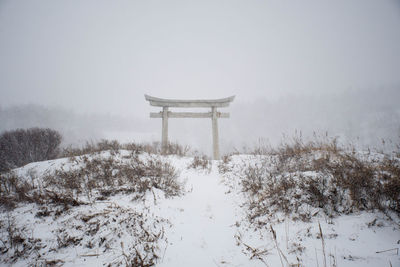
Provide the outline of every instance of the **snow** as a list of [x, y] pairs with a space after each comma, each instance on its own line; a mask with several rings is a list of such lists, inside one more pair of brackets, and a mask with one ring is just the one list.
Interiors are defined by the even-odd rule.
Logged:
[[182, 173], [187, 179], [187, 187], [191, 191], [180, 199], [176, 199], [165, 201], [158, 207], [163, 215], [168, 217], [174, 226], [166, 235], [170, 237], [164, 260], [158, 266], [218, 266], [222, 264], [226, 264], [236, 266], [246, 266], [248, 260], [241, 252], [240, 248], [234, 244], [234, 236], [237, 230], [234, 226], [240, 212], [239, 206], [235, 201], [233, 195], [226, 194], [227, 188], [222, 184], [215, 163], [210, 174], [193, 170]]
[[[162, 231], [165, 238], [158, 243], [158, 253], [160, 257], [156, 265], [161, 267], [194, 266], [282, 266], [278, 250], [282, 250], [284, 266], [299, 263], [303, 266], [324, 266], [324, 255], [319, 229], [320, 224], [324, 239], [326, 266], [400, 266], [400, 256], [398, 252], [400, 240], [399, 218], [394, 214], [390, 214], [392, 221], [382, 212], [362, 212], [330, 218], [318, 213], [310, 222], [293, 221], [280, 214], [276, 214], [277, 220], [262, 228], [255, 230], [249, 226], [243, 205], [244, 196], [240, 190], [239, 183], [233, 176], [224, 176], [218, 172], [218, 161], [213, 161], [210, 171], [201, 169], [187, 169], [193, 158], [169, 156], [165, 160], [171, 162], [180, 173], [179, 180], [184, 183], [185, 193], [181, 196], [166, 198], [161, 190], [155, 189], [147, 193], [144, 200], [133, 201], [129, 195], [123, 194], [116, 195], [105, 201], [97, 201], [93, 204], [74, 207], [59, 216], [53, 215], [41, 217], [35, 216], [40, 210], [36, 204], [21, 204], [11, 212], [2, 212], [0, 219], [5, 226], [9, 217], [13, 218], [17, 227], [33, 238], [39, 239], [46, 247], [39, 250], [47, 260], [58, 259], [63, 261], [64, 266], [100, 266], [106, 263], [114, 263], [123, 262], [123, 255], [128, 253], [127, 245], [134, 241], [122, 226], [129, 217], [130, 212], [141, 214], [147, 228]], [[31, 163], [15, 171], [29, 180], [29, 172], [35, 172], [35, 180], [50, 170], [70, 164], [68, 159]], [[97, 246], [69, 246], [58, 249], [57, 238], [61, 235], [64, 230], [69, 236], [83, 238], [82, 243], [87, 244], [90, 240], [98, 244], [100, 236], [106, 236], [114, 246], [105, 251]], [[89, 223], [102, 225], [97, 233], [92, 236], [83, 235]], [[32, 256], [14, 262], [13, 266], [24, 266], [35, 263]], [[241, 155], [234, 159], [238, 162], [249, 161], [251, 157]], [[4, 264], [11, 251], [0, 255], [0, 264]], [[276, 232], [278, 248], [275, 243], [270, 229], [271, 225]], [[6, 238], [6, 229], [2, 225], [0, 235], [1, 239]], [[89, 215], [95, 216], [85, 223], [82, 218]], [[105, 158], [110, 154], [104, 153]], [[161, 221], [158, 225], [154, 221]]]

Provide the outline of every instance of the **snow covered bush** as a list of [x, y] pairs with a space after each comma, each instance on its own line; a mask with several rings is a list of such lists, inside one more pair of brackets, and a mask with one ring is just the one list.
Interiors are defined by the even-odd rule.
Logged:
[[28, 192], [32, 190], [32, 185], [25, 181], [19, 177], [13, 172], [4, 173], [0, 174], [0, 206], [7, 208], [5, 209], [10, 209], [14, 208], [17, 202], [25, 201], [30, 199]]
[[0, 177], [0, 205], [12, 209], [18, 203], [22, 201], [32, 202], [40, 204], [52, 203], [66, 207], [79, 205], [99, 200], [104, 200], [113, 195], [120, 193], [127, 193], [134, 199], [142, 199], [146, 193], [154, 189], [162, 190], [166, 197], [181, 195], [182, 191], [182, 186], [177, 180], [178, 173], [172, 165], [158, 156], [145, 156], [133, 153], [121, 155], [118, 150], [117, 154], [106, 152], [98, 154], [91, 154], [70, 158], [68, 164], [64, 164], [38, 177], [28, 179], [19, 176], [13, 172], [2, 173]]
[[400, 154], [398, 154], [396, 159], [385, 158], [380, 166], [379, 173], [379, 178], [382, 182], [382, 187], [381, 189], [388, 202], [387, 204], [390, 209], [394, 210], [400, 214], [400, 163], [399, 158]]
[[395, 155], [386, 155], [379, 153], [365, 152], [357, 152], [338, 147], [335, 138], [330, 142], [312, 142], [304, 143], [300, 140], [296, 140], [292, 143], [286, 143], [275, 149], [263, 150], [263, 155], [254, 155], [252, 159], [241, 163], [240, 167], [235, 168], [231, 163], [227, 162], [226, 166], [219, 169], [228, 170], [233, 174], [241, 176], [240, 185], [246, 196], [246, 205], [248, 209], [248, 220], [257, 224], [264, 223], [272, 216], [278, 212], [282, 212], [296, 220], [309, 221], [318, 211], [330, 216], [335, 216], [342, 213], [347, 214], [362, 210], [371, 210], [378, 209], [384, 211], [400, 212], [400, 159]]
[[210, 172], [211, 170], [212, 165], [210, 160], [209, 160], [207, 156], [203, 155], [204, 156], [195, 156], [192, 161], [188, 166], [188, 169], [200, 169]]
[[232, 155], [223, 155], [221, 159], [221, 160], [218, 165], [218, 169], [219, 173], [224, 174], [230, 171], [231, 171], [231, 167], [229, 163], [231, 163], [232, 157]]
[[137, 154], [133, 154], [127, 158], [122, 159], [117, 156], [113, 156], [105, 157], [100, 155], [92, 156], [87, 155], [75, 158], [72, 166], [67, 169], [61, 168], [44, 177], [44, 186], [53, 191], [72, 196], [77, 200], [88, 201], [90, 202], [96, 199], [104, 199], [111, 195], [123, 192], [129, 193], [137, 199], [142, 197], [153, 188], [163, 190], [166, 196], [175, 196], [180, 194], [181, 187], [177, 180], [177, 171], [167, 162], [163, 162], [160, 158], [154, 157], [149, 157], [143, 160]]
[[55, 158], [59, 152], [59, 147], [62, 137], [57, 131], [51, 129], [33, 128], [28, 129], [20, 129], [4, 132], [0, 137], [0, 171], [4, 171], [21, 166], [31, 162], [47, 160]]
[[[106, 151], [75, 157], [61, 159], [42, 163], [49, 168], [45, 172], [38, 167], [37, 172], [25, 167], [0, 174], [0, 209], [11, 218], [0, 216], [0, 254], [0, 263], [12, 264], [26, 259], [28, 265], [48, 266], [51, 260], [57, 260], [57, 264], [64, 263], [62, 259], [55, 259], [51, 255], [56, 251], [61, 253], [73, 248], [82, 252], [83, 258], [95, 255], [108, 266], [153, 266], [159, 259], [166, 242], [163, 229], [171, 226], [168, 220], [155, 215], [148, 210], [148, 206], [141, 204], [150, 201], [151, 202], [182, 194], [184, 186], [177, 180], [178, 172], [165, 157], [132, 151], [110, 149]], [[26, 226], [14, 218], [29, 206], [26, 216], [50, 229], [47, 235], [53, 240], [50, 245], [30, 236], [33, 229], [26, 230]], [[121, 198], [123, 205], [116, 204]]]

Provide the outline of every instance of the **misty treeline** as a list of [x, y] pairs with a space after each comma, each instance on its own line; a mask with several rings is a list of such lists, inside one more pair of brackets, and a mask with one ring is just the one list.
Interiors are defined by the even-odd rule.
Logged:
[[[381, 148], [384, 139], [386, 152], [390, 152], [400, 140], [400, 108], [398, 104], [400, 97], [399, 87], [365, 90], [352, 90], [337, 92], [323, 92], [319, 94], [307, 95], [303, 94], [286, 96], [275, 100], [266, 97], [244, 100], [243, 96], [237, 95], [235, 100], [229, 108], [219, 110], [231, 114], [230, 119], [219, 119], [221, 153], [225, 153], [240, 150], [245, 146], [250, 147], [258, 143], [259, 139], [263, 138], [273, 146], [279, 145], [286, 137], [293, 135], [297, 132], [301, 132], [304, 139], [313, 139], [314, 133], [321, 134], [328, 132], [329, 136], [339, 137], [341, 143], [351, 143], [358, 148], [364, 149], [368, 147]], [[96, 142], [102, 139], [116, 139], [121, 142], [145, 142], [160, 141], [161, 123], [158, 119], [149, 119], [147, 111], [142, 110], [148, 105], [144, 100], [138, 100], [137, 109], [128, 114], [115, 112], [111, 115], [105, 114], [106, 110], [97, 110], [95, 114], [81, 114], [77, 111], [60, 108], [54, 108], [32, 105], [5, 107], [0, 108], [0, 132], [20, 128], [38, 127], [55, 129], [61, 133], [63, 137], [61, 146], [80, 146], [92, 141]], [[211, 124], [209, 120], [170, 120], [169, 128], [169, 139], [180, 144], [186, 144], [203, 153], [211, 153]]]
[[303, 138], [312, 140], [315, 132], [319, 134], [328, 134], [339, 138], [342, 143], [350, 143], [362, 149], [369, 147], [380, 147], [384, 141], [388, 151], [392, 149], [390, 142], [398, 143], [400, 135], [400, 107], [397, 102], [400, 97], [400, 87], [391, 89], [359, 90], [351, 90], [343, 92], [334, 92], [309, 95], [300, 94], [283, 97], [277, 100], [271, 100], [267, 98], [258, 99], [250, 103], [235, 103], [231, 113], [232, 120], [241, 121], [234, 124], [228, 120], [222, 122], [227, 128], [221, 134], [227, 131], [235, 133], [235, 140], [244, 135], [255, 144], [260, 137], [266, 138], [273, 145], [279, 145], [285, 137], [292, 136], [296, 132], [302, 132]]
[[2, 133], [0, 137], [0, 171], [6, 171], [26, 164], [32, 162], [41, 161], [56, 158], [59, 154], [59, 148], [62, 138], [61, 134], [54, 130], [47, 128], [31, 128], [27, 129], [19, 129]]
[[78, 145], [84, 145], [89, 141], [105, 139], [104, 133], [110, 131], [142, 131], [145, 127], [143, 122], [136, 120], [134, 114], [127, 114], [127, 116], [121, 116], [106, 114], [100, 110], [95, 114], [83, 114], [67, 108], [59, 107], [48, 107], [40, 105], [28, 104], [26, 105], [21, 105], [5, 107], [0, 107], [0, 133], [10, 130], [32, 128], [36, 127], [43, 128], [50, 128], [55, 130], [62, 134], [62, 141], [61, 146]]
[[[133, 153], [140, 153], [145, 152], [151, 154], [161, 154], [161, 142], [145, 143], [128, 143], [122, 144], [116, 140], [109, 140], [103, 139], [97, 142], [87, 142], [81, 146], [60, 146], [62, 139], [62, 135], [57, 131], [52, 129], [35, 127], [35, 128], [13, 130], [3, 132], [0, 136], [0, 172], [6, 172], [14, 168], [20, 167], [32, 162], [34, 162], [66, 157], [71, 157], [97, 153], [109, 150], [112, 154], [119, 153], [119, 150], [127, 150]], [[166, 155], [187, 156], [191, 147], [181, 145], [177, 143], [169, 142], [164, 153]]]

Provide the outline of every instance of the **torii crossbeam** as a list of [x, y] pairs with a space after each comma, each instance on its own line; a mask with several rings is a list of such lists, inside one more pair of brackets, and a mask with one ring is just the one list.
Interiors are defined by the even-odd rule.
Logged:
[[[165, 153], [167, 148], [168, 142], [168, 118], [212, 118], [213, 153], [213, 159], [219, 159], [219, 146], [218, 129], [218, 125], [217, 118], [229, 118], [229, 113], [225, 113], [217, 112], [217, 108], [226, 107], [233, 101], [235, 96], [228, 97], [228, 98], [209, 100], [181, 100], [163, 99], [145, 95], [145, 99], [149, 102], [151, 106], [155, 106], [162, 107], [163, 111], [156, 113], [150, 113], [150, 118], [162, 118], [162, 152]], [[196, 112], [171, 112], [167, 110], [171, 107], [184, 108], [199, 108], [197, 107], [211, 108], [211, 112], [206, 112], [202, 113]]]

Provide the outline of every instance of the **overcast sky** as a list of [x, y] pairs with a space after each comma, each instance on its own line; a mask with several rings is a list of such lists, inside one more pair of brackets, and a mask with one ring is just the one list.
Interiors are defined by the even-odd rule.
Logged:
[[30, 1], [0, 0], [0, 104], [4, 106], [23, 103], [34, 103], [67, 107], [80, 111], [96, 112], [100, 111], [130, 114], [136, 113], [148, 105], [144, 100], [143, 94], [174, 98], [213, 98], [237, 95], [236, 101], [250, 101], [259, 96], [274, 99], [283, 94], [297, 94], [400, 85], [400, 1], [393, 1], [271, 1], [84, 1]]
[[243, 108], [278, 100], [283, 97], [329, 96], [338, 92], [357, 91], [384, 88], [400, 88], [400, 0], [280, 1], [225, 0], [201, 1], [60, 1], [0, 0], [0, 106], [5, 107], [27, 103], [48, 106], [64, 107], [82, 113], [110, 113], [148, 120], [148, 111], [157, 111], [145, 102], [143, 94], [167, 98], [217, 98], [236, 95], [235, 104]]

